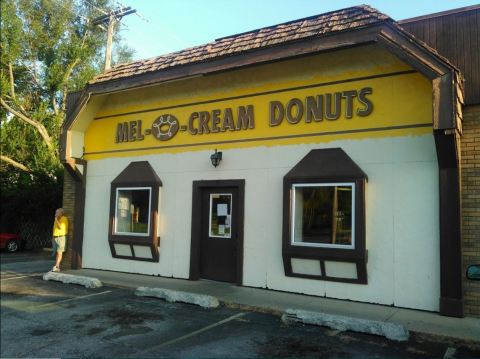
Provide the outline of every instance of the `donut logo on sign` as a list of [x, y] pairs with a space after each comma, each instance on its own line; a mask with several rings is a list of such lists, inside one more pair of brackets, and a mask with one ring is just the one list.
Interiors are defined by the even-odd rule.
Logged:
[[165, 141], [169, 140], [175, 136], [179, 129], [179, 123], [178, 119], [174, 116], [169, 114], [163, 114], [154, 121], [152, 125], [152, 133], [156, 139], [161, 141]]

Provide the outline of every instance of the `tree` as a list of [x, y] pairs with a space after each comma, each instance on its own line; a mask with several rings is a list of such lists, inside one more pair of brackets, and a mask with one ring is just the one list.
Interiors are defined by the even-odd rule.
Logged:
[[[0, 81], [1, 89], [0, 104], [1, 134], [0, 176], [2, 195], [12, 193], [28, 184], [34, 186], [36, 181], [45, 184], [45, 176], [61, 187], [59, 182], [62, 172], [58, 157], [58, 141], [60, 126], [65, 117], [67, 92], [82, 89], [88, 80], [103, 70], [103, 56], [106, 36], [103, 30], [90, 24], [95, 17], [102, 15], [101, 10], [110, 11], [113, 6], [109, 0], [2, 0], [1, 4]], [[114, 40], [120, 50], [116, 55], [123, 61], [131, 59], [132, 51], [121, 43], [121, 39], [117, 35]]]

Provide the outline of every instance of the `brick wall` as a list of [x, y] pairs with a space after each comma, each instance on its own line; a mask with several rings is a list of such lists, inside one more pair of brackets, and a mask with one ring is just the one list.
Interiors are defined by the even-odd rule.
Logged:
[[[463, 136], [461, 140], [461, 165], [462, 187], [462, 245], [464, 274], [468, 265], [473, 264], [480, 264], [480, 105], [464, 107], [463, 117]], [[467, 280], [464, 278], [464, 291], [465, 315], [472, 317], [480, 317], [480, 281]]]
[[72, 255], [71, 247], [72, 247], [74, 224], [75, 226], [74, 219], [75, 191], [75, 181], [71, 176], [68, 171], [64, 170], [64, 176], [63, 199], [63, 208], [67, 217], [69, 221], [69, 227], [67, 240], [66, 251], [63, 258], [61, 266], [62, 269], [71, 269]]

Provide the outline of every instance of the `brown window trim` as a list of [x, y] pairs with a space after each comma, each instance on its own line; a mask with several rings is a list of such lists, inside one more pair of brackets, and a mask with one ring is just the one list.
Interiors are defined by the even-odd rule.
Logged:
[[[365, 187], [367, 176], [342, 149], [338, 148], [313, 150], [308, 154], [290, 171], [284, 176], [283, 193], [283, 239], [282, 252], [285, 276], [294, 277], [362, 284], [367, 284], [367, 256], [365, 236]], [[293, 184], [308, 183], [333, 183], [340, 183], [351, 182], [355, 183], [355, 248], [351, 249], [317, 247], [311, 246], [296, 246], [291, 243], [291, 226], [293, 220], [291, 210], [291, 190]], [[357, 279], [332, 277], [327, 275], [325, 269], [325, 261], [356, 263]], [[321, 270], [321, 275], [301, 274], [292, 272], [291, 258], [318, 260]]]
[[[112, 255], [114, 258], [123, 259], [135, 260], [137, 261], [158, 262], [159, 260], [159, 256], [158, 247], [154, 244], [149, 244], [145, 246], [151, 247], [150, 248], [152, 255], [152, 259], [143, 257], [137, 257], [135, 254], [134, 245], [142, 245], [144, 244], [128, 242], [130, 243], [122, 243], [115, 241], [109, 241], [109, 245], [111, 250]], [[132, 256], [125, 256], [116, 254], [115, 251], [114, 245], [115, 243], [122, 244], [128, 244], [132, 253]]]
[[[127, 259], [140, 261], [159, 262], [159, 257], [160, 237], [157, 235], [158, 231], [158, 217], [159, 195], [159, 189], [163, 184], [151, 166], [147, 161], [141, 161], [139, 162], [131, 162], [111, 183], [110, 209], [109, 224], [109, 233], [108, 237], [111, 253], [114, 258]], [[130, 188], [146, 187], [150, 188], [150, 223], [148, 236], [124, 235], [115, 234], [114, 229], [116, 198], [116, 194], [117, 188]], [[152, 258], [137, 257], [135, 254], [134, 246], [144, 246], [150, 248]], [[116, 253], [115, 244], [120, 244], [129, 245], [132, 255], [130, 256], [120, 255]]]

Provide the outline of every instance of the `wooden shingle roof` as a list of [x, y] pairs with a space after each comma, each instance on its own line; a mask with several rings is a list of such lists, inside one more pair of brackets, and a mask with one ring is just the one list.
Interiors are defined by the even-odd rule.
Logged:
[[218, 39], [212, 42], [152, 58], [118, 65], [95, 77], [89, 84], [96, 84], [125, 78], [189, 64], [205, 62], [211, 60], [249, 52], [262, 48], [266, 48], [291, 42], [313, 38], [364, 27], [381, 22], [394, 22], [390, 17], [367, 5], [361, 5], [330, 12], [297, 20]]

